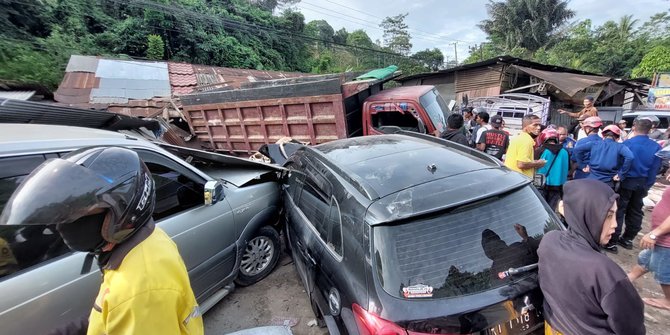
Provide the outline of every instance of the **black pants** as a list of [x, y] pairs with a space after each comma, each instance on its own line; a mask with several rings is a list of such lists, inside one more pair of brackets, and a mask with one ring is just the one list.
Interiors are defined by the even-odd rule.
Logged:
[[[612, 242], [616, 242], [620, 239], [625, 240], [633, 240], [641, 229], [641, 225], [643, 217], [643, 198], [647, 196], [646, 178], [632, 178], [622, 181], [619, 191], [618, 207], [616, 215], [617, 223], [616, 231], [612, 237]], [[622, 236], [621, 233], [625, 222], [625, 230]]]

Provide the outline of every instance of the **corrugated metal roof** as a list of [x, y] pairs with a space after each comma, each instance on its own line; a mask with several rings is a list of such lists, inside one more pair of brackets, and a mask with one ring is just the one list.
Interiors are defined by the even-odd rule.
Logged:
[[71, 55], [70, 59], [66, 68], [66, 72], [88, 72], [95, 73], [98, 65], [98, 59], [93, 56], [89, 56]]
[[89, 99], [90, 104], [91, 103], [98, 104], [124, 104], [128, 102], [128, 98], [118, 97], [95, 97], [91, 96]]
[[36, 91], [0, 91], [0, 98], [7, 99], [24, 100], [28, 100], [34, 95], [35, 95]]
[[164, 90], [169, 90], [169, 82], [162, 80], [146, 80], [128, 79], [106, 78], [100, 78], [100, 83], [98, 87], [106, 89], [141, 89]]
[[156, 80], [169, 81], [168, 70], [167, 63], [161, 62], [144, 62], [120, 60], [100, 59], [98, 65], [96, 72], [96, 76], [102, 78], [130, 79], [135, 80]]
[[[157, 109], [162, 109], [166, 103], [163, 98], [169, 98], [173, 95], [180, 95], [192, 93], [201, 85], [212, 85], [203, 89], [227, 87], [238, 88], [244, 83], [272, 79], [300, 77], [312, 75], [294, 72], [261, 71], [255, 70], [225, 68], [169, 62], [154, 62], [108, 59], [101, 59], [94, 57], [72, 55], [68, 64], [68, 69], [54, 97], [57, 102], [87, 108], [113, 108], [125, 114], [141, 116], [149, 115]], [[137, 101], [147, 101], [145, 105]]]
[[93, 88], [99, 87], [99, 78], [96, 78], [95, 73], [81, 72], [73, 72], [69, 73], [65, 73], [65, 74], [59, 88], [74, 88], [78, 89]]

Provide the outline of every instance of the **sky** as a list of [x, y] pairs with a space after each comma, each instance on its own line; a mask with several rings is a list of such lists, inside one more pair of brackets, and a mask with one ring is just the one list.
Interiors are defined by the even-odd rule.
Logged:
[[[453, 61], [457, 55], [459, 63], [468, 56], [468, 46], [476, 45], [486, 40], [486, 34], [475, 25], [488, 17], [485, 5], [489, 0], [301, 0], [294, 8], [303, 13], [307, 22], [314, 20], [326, 20], [336, 31], [343, 27], [350, 32], [357, 29], [364, 29], [372, 40], [382, 40], [383, 31], [378, 26], [385, 17], [406, 13], [410, 13], [404, 21], [408, 24], [413, 44], [412, 52], [438, 47], [445, 56], [445, 61]], [[571, 0], [569, 7], [576, 12], [575, 21], [590, 19], [595, 27], [609, 20], [617, 21], [624, 15], [633, 14], [639, 25], [646, 21], [653, 14], [670, 9], [670, 0]]]

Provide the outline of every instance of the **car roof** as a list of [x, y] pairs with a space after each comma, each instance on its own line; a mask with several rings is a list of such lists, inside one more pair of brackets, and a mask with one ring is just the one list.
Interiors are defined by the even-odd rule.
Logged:
[[370, 102], [389, 100], [413, 98], [418, 98], [434, 88], [434, 86], [426, 85], [422, 85], [418, 86], [405, 86], [388, 89], [383, 90], [370, 97], [365, 101]]
[[338, 173], [359, 182], [367, 196], [372, 199], [385, 196], [411, 187], [443, 178], [483, 169], [501, 168], [500, 162], [489, 156], [466, 147], [425, 135], [417, 137], [393, 134], [357, 137], [324, 143], [313, 147], [329, 161], [339, 168]]
[[62, 149], [68, 150], [84, 146], [97, 145], [129, 145], [153, 147], [148, 141], [120, 133], [90, 128], [67, 126], [32, 124], [0, 124], [0, 156], [29, 152], [43, 152], [56, 151]]

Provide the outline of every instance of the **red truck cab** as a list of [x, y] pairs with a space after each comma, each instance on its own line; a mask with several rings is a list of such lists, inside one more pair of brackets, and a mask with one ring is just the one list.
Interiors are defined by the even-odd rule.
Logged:
[[385, 134], [395, 127], [407, 130], [430, 134], [434, 134], [436, 130], [442, 133], [446, 128], [446, 114], [449, 113], [449, 108], [434, 86], [424, 85], [426, 86], [403, 86], [380, 91], [365, 100], [363, 106], [363, 135]]

